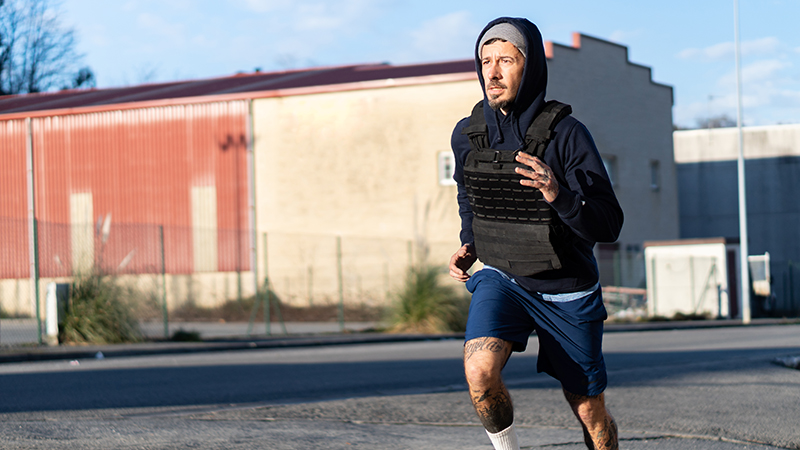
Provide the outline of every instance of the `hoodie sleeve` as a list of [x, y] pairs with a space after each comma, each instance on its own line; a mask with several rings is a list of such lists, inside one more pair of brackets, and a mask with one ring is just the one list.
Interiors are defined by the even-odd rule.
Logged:
[[468, 124], [470, 118], [463, 118], [456, 126], [451, 137], [451, 147], [454, 153], [455, 167], [453, 178], [457, 185], [457, 198], [461, 223], [460, 239], [462, 245], [467, 244], [474, 243], [474, 239], [472, 229], [473, 213], [468, 199], [464, 182], [464, 174], [463, 170], [466, 157], [470, 150], [469, 140], [466, 136], [461, 134], [462, 129]]
[[624, 219], [623, 212], [617, 200], [610, 180], [595, 144], [589, 132], [583, 124], [574, 119], [565, 119], [556, 130], [558, 136], [551, 144], [545, 156], [545, 161], [554, 171], [560, 183], [558, 195], [551, 205], [565, 224], [571, 228], [578, 236], [590, 242], [615, 242], [619, 236]]

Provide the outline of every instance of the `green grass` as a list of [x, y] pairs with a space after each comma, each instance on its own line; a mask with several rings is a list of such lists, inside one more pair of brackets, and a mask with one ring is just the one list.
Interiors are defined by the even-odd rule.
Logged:
[[462, 295], [458, 295], [452, 287], [442, 284], [439, 277], [443, 275], [443, 271], [437, 267], [426, 265], [422, 265], [408, 269], [405, 283], [402, 287], [394, 296], [389, 319], [390, 324], [389, 332], [440, 333], [464, 330], [466, 325], [466, 311], [468, 307], [468, 298]]
[[142, 335], [139, 329], [134, 301], [142, 295], [132, 288], [122, 285], [116, 277], [107, 275], [93, 274], [76, 278], [70, 290], [70, 304], [60, 334], [60, 342], [76, 344], [104, 344], [138, 342], [142, 340]]

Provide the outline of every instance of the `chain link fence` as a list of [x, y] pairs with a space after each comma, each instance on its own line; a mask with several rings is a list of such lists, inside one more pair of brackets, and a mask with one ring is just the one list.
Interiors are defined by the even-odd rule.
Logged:
[[[203, 229], [151, 224], [112, 223], [109, 217], [100, 217], [95, 224], [80, 225], [39, 222], [35, 228], [35, 240], [29, 239], [31, 225], [26, 219], [0, 219], [0, 346], [38, 344], [47, 339], [46, 295], [49, 283], [68, 285], [85, 276], [107, 276], [132, 293], [132, 307], [145, 337], [156, 339], [172, 338], [179, 331], [196, 331], [204, 338], [287, 332], [285, 323], [290, 322], [290, 332], [342, 331], [345, 322], [361, 329], [378, 326], [394, 294], [403, 285], [408, 268], [423, 261], [442, 268], [442, 281], [464, 288], [443, 274], [458, 242], [431, 242], [423, 238], [411, 240], [298, 233], [259, 233], [256, 237], [254, 258], [251, 252], [251, 233], [246, 230]], [[647, 308], [644, 290], [644, 264], [641, 252], [617, 252], [600, 254], [598, 260], [607, 308], [611, 317], [625, 320], [639, 318]]]
[[[286, 329], [277, 327], [281, 321], [317, 323], [315, 331], [340, 331], [345, 320], [359, 327], [373, 326], [380, 320], [393, 292], [403, 283], [408, 266], [423, 260], [445, 267], [453, 250], [451, 243], [420, 245], [421, 241], [292, 233], [261, 233], [255, 237], [256, 257], [251, 254], [251, 235], [249, 231], [194, 228], [148, 224], [112, 223], [110, 217], [100, 217], [96, 224], [78, 225], [38, 222], [35, 227], [35, 239], [30, 239], [30, 226], [28, 220], [0, 218], [0, 346], [42, 343], [47, 337], [47, 290], [49, 284], [70, 285], [82, 277], [99, 276], [113, 278], [115, 283], [134, 293], [131, 303], [144, 335], [150, 338], [169, 338], [177, 331], [197, 330], [204, 338], [282, 332]], [[294, 323], [295, 332], [303, 332], [303, 325]], [[251, 269], [255, 263], [257, 275]]]

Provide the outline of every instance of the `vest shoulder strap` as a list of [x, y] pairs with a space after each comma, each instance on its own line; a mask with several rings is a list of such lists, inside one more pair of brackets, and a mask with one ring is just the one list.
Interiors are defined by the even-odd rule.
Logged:
[[[554, 129], [558, 123], [572, 112], [571, 106], [554, 100], [550, 100], [532, 122], [526, 133], [526, 152], [541, 158], [548, 144], [555, 136]], [[474, 149], [483, 149], [488, 148], [488, 128], [483, 111], [483, 101], [480, 101], [473, 107], [468, 126], [463, 129], [461, 133], [468, 136]]]
[[571, 114], [572, 110], [570, 105], [553, 100], [549, 100], [544, 107], [531, 124], [526, 133], [526, 152], [541, 158], [548, 144], [555, 136], [555, 128], [560, 121]]
[[489, 146], [488, 139], [488, 128], [483, 111], [483, 101], [479, 101], [473, 108], [470, 116], [469, 125], [462, 130], [461, 134], [468, 135], [473, 148], [486, 148]]

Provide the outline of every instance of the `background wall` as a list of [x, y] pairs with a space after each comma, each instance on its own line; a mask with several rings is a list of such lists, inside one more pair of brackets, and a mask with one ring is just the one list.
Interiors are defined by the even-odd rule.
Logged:
[[572, 47], [552, 44], [552, 58], [548, 60], [549, 74], [548, 97], [573, 105], [573, 115], [587, 126], [610, 173], [616, 194], [625, 214], [625, 222], [617, 244], [596, 246], [596, 255], [600, 263], [603, 284], [644, 288], [645, 280], [642, 243], [646, 240], [661, 240], [676, 239], [679, 235], [677, 190], [672, 146], [672, 88], [652, 82], [650, 68], [628, 62], [626, 47], [576, 33]]
[[[744, 127], [744, 144], [749, 245], [750, 255], [770, 253], [773, 290], [776, 296], [774, 300], [755, 299], [753, 315], [770, 315], [797, 314], [800, 310], [800, 218], [800, 203], [797, 198], [800, 187], [800, 125], [780, 125], [765, 127]], [[738, 134], [735, 128], [675, 132], [675, 156], [678, 167], [677, 183], [679, 187], [681, 232], [681, 238], [728, 237], [739, 237], [738, 212], [738, 187], [737, 172]]]

